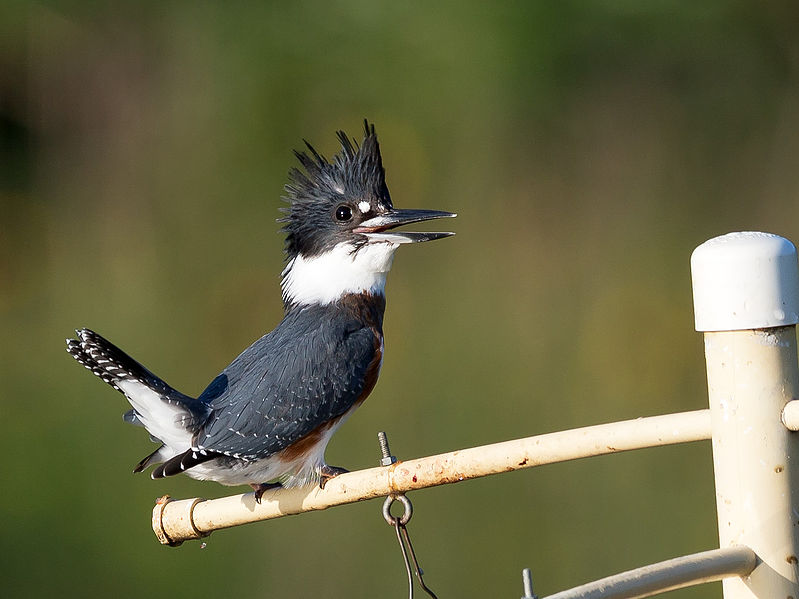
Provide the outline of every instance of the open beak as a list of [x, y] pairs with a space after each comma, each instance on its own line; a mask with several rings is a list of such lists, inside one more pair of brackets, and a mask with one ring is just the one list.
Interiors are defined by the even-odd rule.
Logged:
[[397, 244], [422, 242], [434, 240], [454, 235], [454, 232], [431, 232], [427, 233], [411, 232], [386, 232], [392, 229], [404, 225], [435, 219], [456, 217], [456, 213], [432, 210], [398, 209], [392, 209], [386, 213], [362, 222], [353, 232], [366, 235], [371, 241], [384, 241]]

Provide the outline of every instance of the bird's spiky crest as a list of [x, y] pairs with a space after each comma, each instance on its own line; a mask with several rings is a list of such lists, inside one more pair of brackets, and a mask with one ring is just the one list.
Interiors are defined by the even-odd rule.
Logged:
[[364, 139], [360, 144], [342, 131], [336, 132], [341, 148], [331, 162], [304, 139], [307, 150], [294, 152], [302, 168], [292, 168], [289, 173], [289, 182], [285, 187], [286, 195], [282, 198], [290, 205], [280, 209], [286, 215], [277, 221], [285, 224], [280, 231], [286, 234], [285, 251], [289, 259], [306, 249], [298, 246], [299, 239], [307, 237], [308, 228], [316, 225], [320, 209], [334, 206], [339, 202], [347, 199], [358, 198], [369, 201], [375, 199], [388, 209], [392, 204], [386, 182], [380, 149], [374, 125], [364, 120]]

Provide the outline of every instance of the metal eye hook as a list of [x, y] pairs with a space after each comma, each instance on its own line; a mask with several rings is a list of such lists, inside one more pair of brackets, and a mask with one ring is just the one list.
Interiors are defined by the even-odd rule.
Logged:
[[[410, 520], [413, 514], [413, 506], [405, 494], [395, 496], [388, 496], [383, 505], [383, 516], [387, 523], [395, 528], [398, 542], [400, 546], [408, 578], [409, 590], [409, 598], [413, 599], [413, 575], [415, 575], [421, 587], [431, 598], [438, 599], [431, 589], [424, 583], [422, 570], [414, 551], [406, 525]], [[391, 505], [396, 501], [402, 502], [404, 509], [403, 515], [396, 517], [392, 516], [390, 512]]]
[[[404, 526], [409, 522], [413, 514], [413, 506], [405, 494], [394, 496], [388, 496], [384, 502], [383, 507], [383, 516], [385, 520], [389, 525], [394, 526], [398, 524]], [[391, 516], [390, 508], [395, 501], [399, 501], [404, 506], [404, 511], [402, 515], [398, 517]]]

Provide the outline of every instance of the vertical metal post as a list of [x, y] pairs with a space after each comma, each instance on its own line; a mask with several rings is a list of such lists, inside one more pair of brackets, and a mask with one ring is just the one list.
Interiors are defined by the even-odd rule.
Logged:
[[712, 433], [712, 441], [720, 547], [745, 545], [754, 550], [760, 562], [748, 578], [727, 578], [723, 583], [724, 599], [799, 599], [799, 436], [782, 425], [781, 414], [786, 402], [799, 397], [796, 326], [799, 321], [799, 274], [796, 250], [791, 242], [779, 236], [762, 233], [733, 233], [710, 240], [697, 248], [691, 257], [696, 329], [704, 333]]

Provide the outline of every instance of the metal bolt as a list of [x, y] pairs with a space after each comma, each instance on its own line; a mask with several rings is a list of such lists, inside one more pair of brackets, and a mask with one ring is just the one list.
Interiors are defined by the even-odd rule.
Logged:
[[386, 434], [386, 433], [382, 431], [378, 433], [378, 439], [381, 451], [382, 457], [380, 461], [380, 466], [387, 466], [393, 464], [397, 462], [396, 456], [391, 455]]
[[537, 595], [534, 594], [533, 590], [531, 570], [528, 568], [524, 568], [522, 574], [523, 574], [524, 596], [520, 599], [538, 599]]

